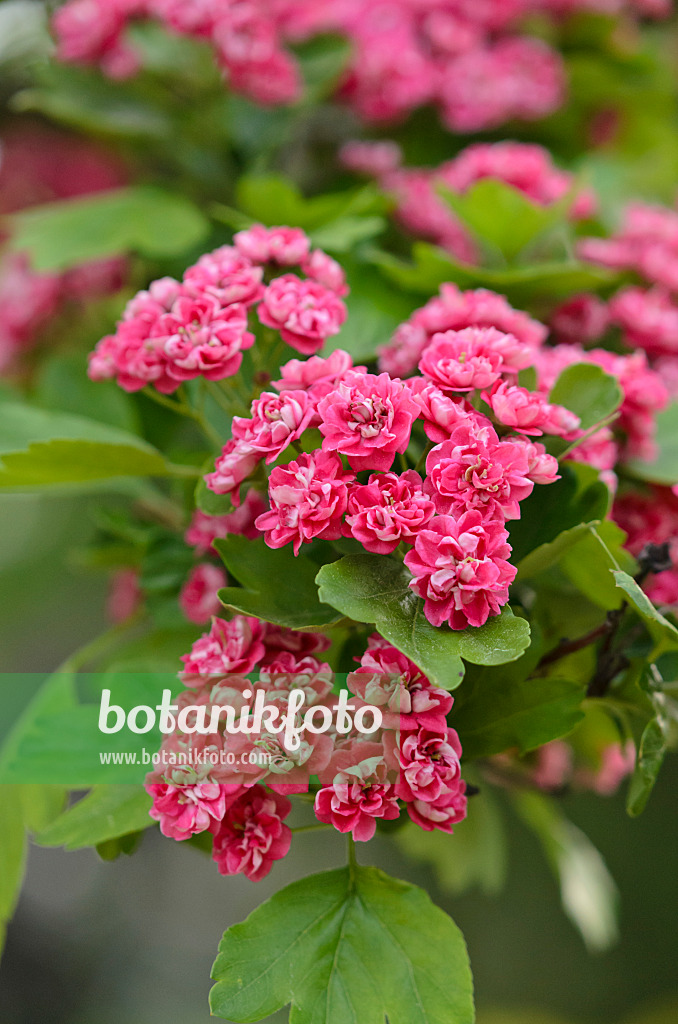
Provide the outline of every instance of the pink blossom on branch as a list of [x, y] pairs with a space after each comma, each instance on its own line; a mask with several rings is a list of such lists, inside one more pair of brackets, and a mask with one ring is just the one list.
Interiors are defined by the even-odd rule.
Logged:
[[258, 309], [259, 319], [264, 325], [279, 330], [283, 340], [302, 354], [311, 355], [322, 347], [326, 339], [338, 333], [346, 317], [346, 308], [336, 292], [312, 280], [303, 280], [292, 274], [287, 274], [276, 278], [268, 285]]
[[247, 789], [231, 804], [214, 835], [213, 856], [221, 875], [244, 874], [252, 881], [259, 881], [269, 873], [275, 860], [281, 859], [288, 853], [291, 843], [291, 831], [284, 821], [291, 809], [290, 800], [257, 784]]
[[424, 615], [435, 627], [447, 623], [454, 630], [483, 625], [490, 616], [498, 614], [502, 606], [508, 602], [508, 587], [515, 577], [516, 569], [507, 561], [511, 551], [503, 520], [486, 520], [479, 511], [473, 510], [464, 513], [456, 520], [450, 515], [435, 516], [417, 535], [414, 549], [406, 554], [404, 563], [414, 576], [409, 585], [417, 595], [424, 599]]
[[412, 423], [418, 416], [418, 408], [407, 388], [400, 382], [391, 379], [387, 373], [376, 375], [350, 371], [335, 389], [318, 403], [318, 413], [321, 419], [320, 430], [323, 435], [323, 450], [339, 452], [346, 455], [353, 470], [371, 469], [384, 471], [389, 469], [397, 452], [404, 452], [409, 444]]
[[394, 551], [401, 541], [411, 542], [419, 530], [433, 515], [435, 510], [433, 502], [424, 495], [421, 477], [411, 469], [399, 475], [391, 472], [371, 475], [367, 484], [350, 486], [348, 494], [348, 502], [344, 532], [361, 542], [365, 550], [380, 554], [389, 554]]
[[316, 451], [310, 454], [303, 454], [286, 466], [274, 468], [269, 478], [269, 494], [271, 510], [258, 517], [256, 523], [259, 530], [265, 533], [265, 540], [270, 547], [277, 548], [292, 542], [296, 556], [302, 544], [315, 538], [338, 539], [342, 533], [342, 518], [347, 506], [347, 485], [354, 479], [352, 473], [347, 473], [337, 455], [322, 451]]

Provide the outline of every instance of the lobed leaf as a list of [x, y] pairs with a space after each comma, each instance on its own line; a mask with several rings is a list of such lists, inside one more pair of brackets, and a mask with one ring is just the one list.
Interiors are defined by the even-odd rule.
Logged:
[[225, 932], [211, 976], [217, 983], [211, 991], [210, 1004], [213, 1015], [235, 1022], [257, 1022], [290, 1003], [290, 1024], [382, 1024], [388, 1019], [389, 1024], [472, 1024], [474, 1017], [471, 974], [464, 939], [454, 922], [431, 902], [424, 890], [390, 877], [374, 867], [355, 867], [314, 875], [291, 884], [261, 905], [243, 922]]

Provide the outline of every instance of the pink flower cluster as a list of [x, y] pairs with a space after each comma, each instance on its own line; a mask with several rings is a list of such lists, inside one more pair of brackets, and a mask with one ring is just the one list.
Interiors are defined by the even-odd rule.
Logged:
[[296, 61], [284, 47], [279, 31], [266, 0], [118, 0], [69, 0], [55, 12], [52, 25], [57, 39], [57, 54], [62, 61], [97, 65], [111, 78], [127, 78], [139, 70], [141, 58], [127, 37], [126, 28], [134, 20], [157, 20], [170, 32], [206, 41], [212, 46], [217, 64], [233, 89], [262, 104], [282, 104], [291, 102], [299, 96], [301, 84]]
[[[271, 464], [293, 444], [300, 454], [271, 469], [268, 486], [270, 507], [254, 520], [271, 548], [292, 544], [295, 555], [314, 538], [333, 541], [343, 536], [357, 540], [365, 550], [386, 556], [400, 547], [413, 577], [410, 586], [424, 601], [424, 613], [432, 623], [458, 629], [481, 625], [504, 606], [516, 570], [510, 565], [505, 521], [520, 517], [520, 502], [529, 496], [535, 483], [545, 484], [557, 479], [557, 463], [533, 437], [545, 434], [575, 436], [580, 422], [571, 412], [516, 384], [518, 372], [534, 361], [534, 352], [546, 329], [513, 309], [499, 296], [483, 291], [463, 293], [450, 284], [400, 331], [419, 332], [413, 352], [420, 355], [420, 375], [405, 381], [385, 371], [375, 375], [353, 365], [347, 353], [336, 349], [330, 357], [288, 362], [273, 392], [264, 392], [252, 403], [250, 418], [235, 417], [232, 436], [206, 480], [208, 487], [238, 502], [240, 485], [264, 462]], [[418, 462], [426, 464], [425, 480], [408, 460], [415, 424], [421, 444], [428, 445]], [[485, 400], [489, 415], [477, 412], [468, 399]], [[401, 471], [392, 469], [397, 458]]]
[[[255, 337], [250, 328], [251, 310], [256, 309], [260, 323], [279, 331], [283, 341], [307, 355], [321, 347], [327, 338], [338, 332], [347, 312], [340, 297], [346, 289], [341, 267], [321, 250], [311, 252], [309, 239], [300, 229], [253, 227], [234, 236], [234, 246], [224, 246], [204, 256], [185, 271], [181, 282], [167, 277], [153, 282], [148, 290], [138, 293], [128, 304], [115, 333], [100, 340], [89, 360], [89, 376], [95, 380], [114, 378], [123, 389], [134, 392], [150, 384], [163, 394], [173, 393], [184, 381], [200, 377], [213, 382], [233, 376], [240, 368], [243, 351], [254, 345]], [[287, 272], [264, 284], [264, 268], [275, 269], [299, 265], [307, 277]]]
[[[296, 632], [237, 615], [231, 622], [214, 619], [209, 633], [196, 642], [184, 661], [183, 682], [190, 687], [176, 698], [177, 709], [229, 707], [243, 727], [235, 732], [218, 724], [212, 732], [198, 732], [188, 720], [164, 739], [159, 765], [147, 779], [147, 789], [153, 800], [151, 813], [165, 835], [180, 841], [208, 831], [213, 837], [213, 857], [223, 875], [241, 873], [257, 882], [290, 848], [291, 832], [284, 820], [291, 811], [290, 795], [313, 791], [316, 818], [361, 842], [371, 839], [378, 821], [398, 818], [403, 804], [411, 819], [425, 829], [449, 832], [466, 814], [465, 784], [461, 777], [459, 738], [445, 721], [454, 701], [446, 691], [436, 688], [408, 658], [376, 634], [371, 637], [358, 669], [349, 675], [342, 702], [349, 713], [371, 705], [382, 712], [382, 724], [368, 735], [356, 728], [354, 719], [329, 731], [301, 729], [299, 747], [293, 748], [280, 733], [255, 724], [254, 709], [258, 699], [287, 712], [291, 690], [302, 689], [308, 709], [324, 720], [342, 701], [332, 692], [333, 674], [316, 656], [328, 643], [322, 635]], [[245, 678], [256, 669], [256, 681]]]
[[[505, 182], [539, 205], [548, 206], [564, 198], [574, 186], [573, 175], [555, 167], [548, 151], [541, 146], [514, 142], [478, 143], [465, 148], [454, 158], [434, 169], [402, 167], [400, 149], [393, 143], [349, 142], [343, 148], [340, 155], [343, 163], [350, 169], [376, 177], [383, 189], [394, 196], [397, 204], [396, 214], [401, 224], [412, 234], [432, 241], [463, 262], [479, 263], [479, 253], [471, 235], [436, 190], [442, 185], [454, 193], [463, 194], [478, 181], [489, 178]], [[588, 217], [595, 211], [596, 201], [592, 191], [584, 189], [573, 197], [568, 216], [576, 220]]]

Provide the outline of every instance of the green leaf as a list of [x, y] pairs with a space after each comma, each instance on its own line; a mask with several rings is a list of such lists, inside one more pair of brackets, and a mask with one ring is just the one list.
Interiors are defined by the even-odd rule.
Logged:
[[238, 535], [230, 535], [213, 543], [230, 574], [240, 582], [242, 589], [230, 586], [219, 591], [219, 598], [225, 606], [235, 611], [294, 629], [323, 627], [336, 622], [341, 618], [332, 607], [320, 601], [315, 580], [318, 567], [303, 555], [295, 557], [290, 547], [270, 549], [262, 538], [254, 541]]
[[350, 251], [359, 243], [372, 238], [386, 230], [387, 222], [382, 216], [345, 216], [329, 222], [316, 229], [309, 232], [314, 245], [324, 250], [336, 253], [346, 253]]
[[613, 562], [632, 572], [636, 569], [635, 560], [622, 546], [627, 536], [613, 521], [606, 520], [597, 524], [587, 524], [586, 532], [580, 537], [577, 544], [565, 552], [560, 562], [560, 568], [582, 594], [599, 607], [605, 610], [620, 608], [622, 598], [610, 572]]
[[93, 381], [85, 374], [86, 362], [83, 352], [57, 353], [43, 362], [39, 370], [33, 398], [41, 409], [61, 411], [85, 417], [133, 432], [139, 430], [139, 419], [131, 397], [113, 381]]
[[98, 845], [152, 826], [156, 823], [149, 817], [151, 798], [142, 787], [130, 785], [103, 785], [95, 787], [84, 797], [68, 809], [35, 837], [37, 844], [45, 846], [62, 846], [69, 851]]
[[657, 645], [653, 655], [654, 660], [667, 650], [678, 650], [678, 629], [656, 609], [648, 597], [631, 576], [620, 570], [613, 570], [612, 572], [617, 586], [624, 592], [636, 610], [647, 624], [649, 630]]
[[568, 367], [560, 374], [549, 395], [549, 401], [564, 406], [579, 416], [581, 429], [587, 430], [608, 417], [620, 406], [623, 399], [623, 393], [616, 378], [606, 373], [598, 365], [579, 363]]
[[464, 264], [454, 260], [442, 250], [423, 242], [416, 242], [412, 248], [414, 263], [407, 263], [383, 251], [371, 250], [371, 258], [387, 277], [403, 289], [424, 295], [428, 298], [445, 282], [455, 283], [462, 288], [484, 287], [504, 294], [513, 305], [530, 308], [542, 300], [555, 300], [565, 298], [579, 291], [596, 291], [615, 282], [617, 275], [593, 266], [571, 260], [560, 263], [541, 263], [529, 266], [498, 270]]
[[[552, 484], [536, 486], [530, 496], [521, 503], [521, 518], [509, 524], [509, 537], [512, 548], [512, 563], [520, 565], [527, 555], [544, 545], [552, 545], [563, 532], [605, 517], [609, 502], [609, 492], [606, 486], [598, 481], [596, 473], [592, 482], [579, 478], [577, 464], [565, 464], [560, 467], [561, 478]], [[538, 566], [538, 556], [534, 561]]]
[[[272, 226], [284, 224], [300, 227], [312, 234], [334, 227], [340, 222], [348, 223], [347, 231], [356, 230], [355, 218], [383, 212], [386, 206], [386, 201], [376, 188], [371, 185], [335, 193], [330, 193], [306, 199], [293, 182], [277, 173], [243, 175], [236, 186], [237, 217], [239, 210], [252, 220]], [[340, 245], [346, 245], [346, 237], [340, 240]], [[377, 225], [373, 223], [370, 227], [371, 234]], [[227, 211], [228, 216], [232, 218], [234, 211]]]
[[658, 414], [656, 418], [657, 433], [656, 440], [658, 451], [657, 457], [654, 461], [634, 460], [625, 467], [638, 478], [670, 486], [678, 483], [678, 402], [673, 402], [668, 408]]
[[336, 562], [323, 566], [317, 576], [321, 599], [357, 621], [375, 624], [379, 632], [418, 665], [435, 684], [449, 690], [460, 684], [464, 671], [461, 658], [476, 664], [491, 665], [501, 664], [518, 658], [529, 644], [529, 624], [523, 619], [515, 617], [508, 607], [481, 627], [470, 627], [462, 631], [453, 631], [446, 627], [436, 628], [427, 621], [423, 612], [423, 603], [408, 586], [412, 576], [398, 560], [385, 556], [364, 554], [347, 556]]
[[2, 837], [0, 844], [0, 953], [3, 947], [7, 922], [11, 919], [17, 902], [25, 870], [26, 854], [27, 847], [24, 824], [24, 816], [20, 785], [0, 785], [0, 833]]
[[0, 488], [20, 489], [80, 484], [133, 476], [192, 476], [194, 472], [190, 467], [172, 466], [160, 452], [135, 435], [96, 421], [57, 412], [49, 412], [10, 402], [2, 403], [0, 419]]
[[627, 795], [626, 809], [630, 816], [635, 817], [641, 814], [647, 803], [653, 789], [667, 751], [667, 729], [662, 717], [658, 716], [648, 723], [643, 732], [637, 754], [636, 764]]
[[411, 822], [396, 831], [394, 836], [398, 846], [408, 857], [431, 865], [438, 885], [444, 892], [459, 895], [475, 887], [488, 895], [497, 895], [504, 886], [507, 870], [507, 847], [505, 829], [498, 807], [487, 786], [483, 786], [482, 793], [469, 802], [468, 816], [456, 825], [452, 836], [437, 830], [428, 833]]
[[618, 939], [617, 916], [618, 891], [601, 855], [585, 834], [562, 815], [554, 802], [541, 794], [525, 792], [514, 792], [513, 799], [516, 810], [541, 843], [549, 863], [560, 884], [561, 896], [564, 910], [580, 932], [588, 948], [594, 951], [605, 951]]
[[387, 1018], [390, 1024], [472, 1024], [474, 1017], [471, 976], [464, 939], [454, 922], [432, 903], [424, 891], [371, 867], [355, 867], [352, 871], [346, 868], [305, 878], [280, 891], [255, 910], [245, 921], [226, 931], [211, 975], [216, 982], [209, 999], [213, 1015], [236, 1022], [256, 1022], [291, 1003], [289, 1024], [385, 1024]]
[[295, 54], [300, 66], [305, 85], [304, 104], [321, 102], [333, 93], [343, 72], [347, 66], [351, 55], [351, 44], [344, 38], [334, 35], [319, 35], [297, 46]]
[[484, 178], [474, 184], [461, 195], [440, 184], [437, 190], [456, 215], [470, 227], [480, 239], [499, 249], [508, 261], [512, 261], [530, 242], [560, 221], [564, 221], [567, 208], [572, 198], [546, 206], [534, 203], [522, 192], [503, 181], [491, 178]]
[[507, 678], [504, 669], [496, 668], [482, 673], [481, 678], [466, 691], [466, 682], [461, 689], [450, 720], [460, 736], [465, 759], [473, 759], [493, 755], [514, 747], [525, 753], [553, 740], [568, 734], [583, 717], [582, 703], [586, 695], [585, 687], [569, 680], [550, 677], [513, 679]]
[[[578, 545], [582, 538], [589, 533], [589, 523], [579, 523], [571, 528], [564, 530], [556, 536], [554, 540], [540, 545], [520, 560], [517, 566], [517, 578], [521, 581], [536, 575], [557, 563], [567, 551]], [[598, 525], [600, 521], [594, 521], [594, 525]]]
[[71, 199], [31, 208], [12, 217], [12, 249], [29, 253], [33, 265], [37, 271], [63, 270], [93, 260], [134, 251], [150, 257], [160, 257], [181, 254], [204, 239], [209, 229], [209, 224], [201, 212], [190, 200], [152, 186], [139, 185], [75, 199]]

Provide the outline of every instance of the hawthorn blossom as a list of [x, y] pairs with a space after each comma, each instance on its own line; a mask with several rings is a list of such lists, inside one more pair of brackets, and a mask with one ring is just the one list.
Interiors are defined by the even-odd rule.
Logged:
[[520, 518], [519, 503], [531, 494], [534, 485], [530, 478], [527, 454], [524, 445], [511, 440], [499, 441], [492, 427], [477, 429], [471, 420], [454, 428], [449, 439], [433, 448], [427, 457], [424, 490], [433, 502], [438, 513], [458, 514], [469, 509], [477, 509], [485, 518], [494, 518], [498, 515], [506, 519]]
[[323, 435], [323, 451], [343, 452], [354, 470], [372, 469], [386, 471], [390, 468], [396, 453], [405, 451], [409, 442], [412, 422], [418, 417], [418, 408], [409, 391], [401, 382], [392, 380], [387, 373], [376, 375], [350, 371], [331, 393], [324, 397], [318, 404], [318, 414], [321, 419], [320, 430]]
[[436, 727], [428, 728], [423, 726], [415, 731], [410, 731], [398, 741], [397, 733], [385, 733], [384, 743], [387, 764], [394, 766], [398, 769], [398, 777], [395, 786], [396, 796], [406, 801], [420, 800], [431, 804], [456, 788], [461, 776], [460, 758], [462, 750], [456, 731], [448, 726], [442, 718]]
[[306, 391], [283, 391], [279, 394], [264, 391], [252, 402], [250, 418], [234, 417], [232, 427], [233, 437], [265, 456], [266, 463], [270, 464], [293, 442], [299, 439], [305, 430], [315, 418], [315, 409]]
[[449, 515], [435, 516], [417, 535], [414, 549], [405, 554], [404, 563], [414, 576], [409, 585], [424, 601], [424, 613], [433, 626], [440, 626], [446, 622], [455, 630], [484, 624], [491, 615], [496, 615], [508, 600], [508, 587], [515, 577], [516, 569], [507, 561], [511, 550], [507, 540], [508, 536], [501, 520], [486, 519], [477, 510], [470, 510], [456, 519]]
[[185, 543], [194, 548], [197, 555], [204, 555], [211, 549], [214, 541], [232, 534], [244, 536], [252, 541], [260, 535], [255, 525], [255, 518], [267, 509], [267, 505], [257, 490], [250, 489], [239, 507], [230, 513], [219, 515], [210, 515], [198, 509], [194, 511], [190, 524], [184, 535]]
[[367, 484], [349, 487], [344, 533], [359, 540], [366, 550], [380, 554], [391, 554], [402, 540], [411, 541], [419, 530], [433, 515], [435, 510], [433, 502], [424, 495], [421, 477], [411, 469], [399, 475], [394, 473], [371, 474]]
[[259, 881], [269, 873], [275, 860], [281, 859], [288, 853], [291, 843], [291, 832], [283, 819], [290, 813], [291, 805], [288, 799], [257, 784], [248, 789], [231, 804], [214, 834], [213, 857], [220, 873], [225, 875], [244, 874], [252, 881]]
[[212, 829], [220, 823], [224, 816], [227, 808], [237, 797], [240, 787], [231, 787], [206, 781], [190, 785], [178, 785], [163, 783], [151, 783], [146, 785], [146, 790], [153, 798], [153, 804], [149, 812], [151, 818], [159, 822], [161, 834], [179, 841], [187, 839], [191, 836]]
[[345, 471], [340, 459], [335, 454], [318, 450], [308, 454], [304, 453], [286, 466], [275, 467], [269, 478], [269, 495], [271, 510], [256, 518], [256, 526], [262, 532], [269, 547], [278, 548], [292, 542], [295, 556], [299, 553], [300, 546], [317, 536], [327, 539], [338, 539], [342, 533], [342, 518], [347, 506], [347, 484], [353, 480], [353, 475]]
[[248, 477], [263, 458], [263, 454], [247, 442], [239, 439], [230, 439], [222, 449], [222, 454], [215, 460], [215, 470], [204, 477], [207, 487], [217, 494], [229, 494], [234, 505], [239, 505], [239, 488], [243, 481]]
[[406, 803], [406, 810], [411, 820], [418, 826], [426, 831], [431, 831], [435, 829], [448, 833], [453, 833], [453, 826], [466, 818], [467, 811], [466, 784], [464, 780], [459, 779], [456, 785], [450, 786], [449, 790], [433, 801], [417, 799]]
[[539, 392], [530, 392], [525, 388], [505, 382], [497, 382], [490, 393], [484, 392], [482, 396], [500, 423], [529, 435], [540, 435], [544, 433], [566, 436], [578, 428], [580, 420], [576, 415], [563, 407], [549, 402]]
[[229, 622], [214, 616], [209, 630], [194, 643], [189, 654], [182, 656], [184, 667], [180, 677], [185, 686], [195, 688], [214, 677], [220, 677], [234, 673], [245, 674], [253, 670], [266, 652], [262, 640], [262, 625], [256, 618], [237, 615]]
[[530, 351], [519, 343], [515, 337], [498, 331], [494, 328], [475, 328], [434, 334], [419, 363], [421, 373], [444, 391], [462, 392], [491, 387], [504, 374], [513, 374], [531, 363], [532, 357]]
[[221, 307], [237, 303], [249, 306], [260, 299], [263, 294], [263, 267], [255, 265], [251, 260], [241, 254], [233, 246], [223, 246], [200, 257], [196, 264], [188, 268], [183, 277], [183, 283], [188, 294], [196, 298], [208, 295], [214, 298]]
[[276, 278], [268, 285], [258, 309], [259, 320], [265, 325], [279, 330], [283, 340], [302, 354], [310, 355], [319, 350], [328, 337], [337, 334], [346, 317], [346, 307], [334, 291], [312, 280], [302, 280], [291, 273]]
[[377, 819], [393, 820], [399, 816], [400, 811], [394, 786], [387, 779], [387, 767], [383, 757], [383, 749], [380, 744], [359, 742], [347, 748], [337, 751], [321, 777], [321, 781], [327, 781], [331, 775], [331, 783], [325, 785], [317, 792], [314, 807], [315, 814], [319, 821], [329, 823], [341, 833], [350, 832], [355, 840], [362, 842], [368, 841], [375, 835]]

